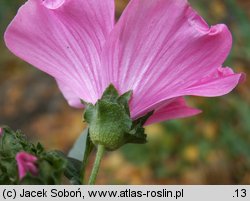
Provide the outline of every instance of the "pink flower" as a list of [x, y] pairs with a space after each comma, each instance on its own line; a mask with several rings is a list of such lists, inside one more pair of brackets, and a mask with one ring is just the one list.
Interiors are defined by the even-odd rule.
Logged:
[[17, 152], [16, 159], [18, 168], [19, 178], [20, 180], [24, 178], [28, 172], [32, 174], [34, 176], [38, 175], [38, 169], [36, 165], [37, 158], [34, 156], [28, 153], [24, 152], [19, 152], [18, 154]]
[[0, 138], [3, 134], [3, 128], [0, 127]]
[[244, 75], [240, 73], [235, 74], [230, 68], [221, 66], [231, 50], [232, 36], [226, 25], [220, 24], [209, 27], [205, 21], [192, 9], [186, 0], [131, 0], [118, 22], [114, 24], [114, 0], [30, 0], [21, 7], [16, 16], [9, 26], [5, 34], [5, 41], [8, 48], [19, 57], [54, 77], [58, 83], [59, 87], [71, 106], [81, 108], [80, 98], [87, 102], [95, 103], [109, 84], [113, 84], [121, 94], [133, 89], [133, 95], [130, 105], [131, 116], [134, 120], [152, 110], [156, 111], [148, 120], [147, 124], [175, 118], [184, 117], [199, 114], [199, 110], [187, 106], [183, 97], [189, 95], [210, 97], [223, 95], [228, 93], [243, 79]]

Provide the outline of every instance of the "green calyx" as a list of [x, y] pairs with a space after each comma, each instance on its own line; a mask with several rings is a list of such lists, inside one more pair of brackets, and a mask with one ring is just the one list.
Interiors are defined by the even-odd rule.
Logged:
[[134, 143], [141, 144], [146, 143], [146, 135], [144, 131], [143, 125], [153, 112], [151, 112], [144, 116], [134, 121], [130, 117], [129, 105], [129, 101], [132, 95], [132, 91], [128, 91], [120, 96], [114, 86], [111, 84], [104, 92], [102, 96], [95, 105], [83, 101], [86, 107], [85, 109], [84, 116], [85, 121], [89, 124], [89, 132], [91, 141], [96, 145], [102, 145], [108, 150], [115, 150], [127, 143]]

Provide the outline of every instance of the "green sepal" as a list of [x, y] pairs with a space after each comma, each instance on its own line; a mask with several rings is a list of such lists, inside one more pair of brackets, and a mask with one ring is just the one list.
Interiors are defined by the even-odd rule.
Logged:
[[89, 124], [89, 128], [90, 138], [92, 142], [96, 145], [104, 145], [107, 150], [115, 150], [127, 143], [140, 143], [138, 144], [146, 143], [146, 135], [144, 131], [143, 125], [146, 121], [152, 114], [151, 112], [144, 116], [134, 121], [130, 118], [129, 103], [132, 95], [132, 91], [128, 91], [120, 96], [118, 92], [111, 83], [104, 92], [101, 98], [94, 104], [84, 102], [86, 107], [85, 109], [84, 116], [85, 121]]
[[134, 121], [131, 129], [129, 133], [128, 132], [126, 136], [127, 142], [128, 143], [132, 143], [143, 144], [147, 142], [147, 135], [145, 134], [145, 130], [143, 126], [148, 119], [153, 113], [153, 111], [150, 112], [146, 114], [146, 115], [139, 118]]
[[119, 94], [116, 89], [112, 84], [110, 84], [103, 93], [102, 98], [101, 96], [101, 100], [105, 101], [110, 102], [116, 103], [118, 98], [119, 98]]
[[84, 116], [85, 120], [89, 123], [89, 129], [91, 141], [95, 144], [100, 144], [104, 145], [106, 149], [110, 150], [114, 150], [118, 148], [124, 144], [125, 140], [125, 133], [129, 132], [132, 125], [132, 121], [126, 111], [124, 106], [116, 102], [109, 102], [106, 100], [99, 100], [94, 106], [92, 105], [86, 108], [86, 111]]
[[132, 91], [129, 91], [123, 94], [119, 97], [118, 98], [118, 102], [122, 105], [123, 105], [124, 108], [127, 114], [130, 116], [129, 103], [130, 98], [131, 100], [132, 95]]

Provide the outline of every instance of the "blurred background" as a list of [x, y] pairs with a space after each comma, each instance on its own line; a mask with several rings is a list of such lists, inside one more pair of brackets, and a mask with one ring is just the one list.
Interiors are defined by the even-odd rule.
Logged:
[[[168, 122], [147, 127], [148, 141], [147, 145], [127, 145], [118, 151], [106, 153], [97, 182], [99, 184], [250, 184], [250, 82], [248, 78], [245, 83], [240, 85], [231, 93], [223, 97], [211, 98], [189, 97], [188, 102], [192, 105], [203, 110], [202, 114], [191, 118], [168, 121]], [[48, 150], [55, 149], [63, 150], [66, 154], [86, 125], [81, 121], [82, 111], [73, 109], [69, 107], [59, 91], [54, 80], [50, 77], [17, 58], [8, 51], [4, 44], [3, 37], [4, 30], [16, 13], [17, 9], [23, 4], [24, 0], [0, 0], [0, 125], [7, 125], [15, 129], [20, 129], [34, 142], [40, 141]], [[233, 33], [234, 43], [231, 54], [225, 64], [232, 67], [237, 72], [242, 71], [249, 75], [250, 69], [250, 0], [190, 0], [190, 2], [206, 20], [209, 24], [226, 23]], [[128, 0], [116, 0], [117, 11], [116, 15], [118, 19]]]

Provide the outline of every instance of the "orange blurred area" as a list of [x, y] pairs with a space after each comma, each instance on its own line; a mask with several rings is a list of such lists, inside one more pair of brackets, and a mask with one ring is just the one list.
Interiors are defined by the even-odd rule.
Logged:
[[[148, 143], [144, 145], [127, 145], [118, 151], [106, 153], [96, 184], [250, 184], [250, 82], [248, 78], [245, 83], [240, 85], [230, 94], [222, 97], [212, 98], [189, 97], [188, 102], [193, 106], [202, 109], [203, 113], [195, 117], [171, 121], [161, 124], [152, 125], [146, 128], [148, 135]], [[53, 78], [52, 78], [17, 58], [8, 51], [3, 42], [3, 34], [6, 27], [24, 0], [0, 0], [0, 33], [1, 37], [0, 44], [0, 125], [7, 125], [14, 129], [20, 129], [34, 142], [40, 141], [48, 150], [59, 149], [67, 153], [79, 135], [86, 126], [82, 119], [83, 110], [77, 110], [69, 107], [59, 90]], [[211, 24], [226, 23], [233, 34], [234, 44], [231, 54], [225, 64], [232, 67], [237, 72], [243, 71], [248, 75], [250, 71], [250, 2], [245, 0], [190, 0], [192, 6]], [[129, 0], [116, 0], [116, 15], [118, 19]], [[88, 175], [90, 170], [91, 164], [88, 168]], [[93, 162], [93, 155], [90, 162]]]

